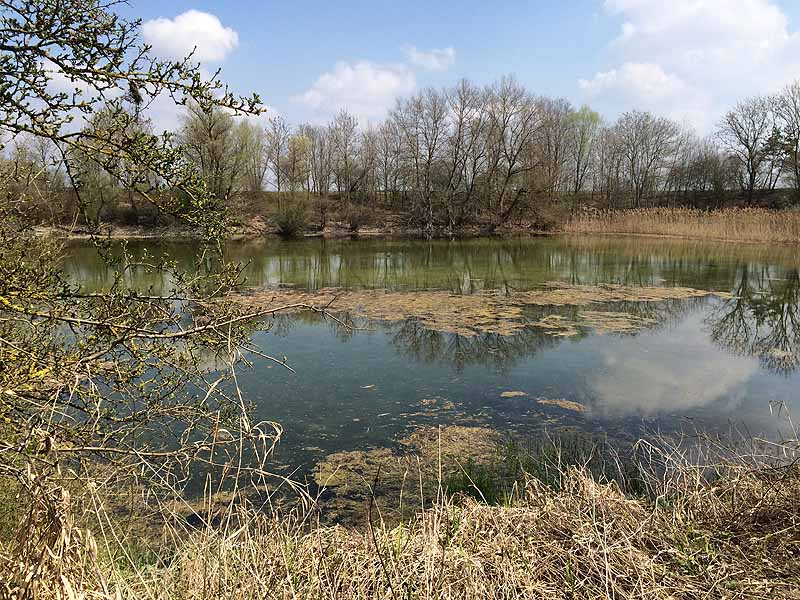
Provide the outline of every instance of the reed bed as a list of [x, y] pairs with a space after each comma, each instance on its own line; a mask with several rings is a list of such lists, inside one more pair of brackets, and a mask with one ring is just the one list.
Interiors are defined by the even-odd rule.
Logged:
[[[494, 507], [467, 497], [443, 498], [412, 521], [392, 527], [381, 521], [379, 507], [370, 505], [364, 528], [314, 525], [310, 515], [278, 518], [240, 508], [223, 525], [174, 536], [176, 544], [154, 561], [137, 565], [123, 549], [114, 550], [110, 535], [96, 541], [63, 518], [36, 520], [29, 539], [46, 541], [47, 549], [21, 556], [5, 556], [5, 597], [183, 600], [290, 598], [355, 598], [414, 599], [497, 598], [618, 599], [737, 598], [800, 599], [800, 470], [797, 465], [756, 469], [743, 466], [727, 466], [725, 476], [709, 479], [703, 469], [682, 465], [665, 469], [656, 495], [647, 499], [626, 497], [615, 483], [601, 483], [581, 467], [566, 467], [558, 488], [531, 477], [513, 502]], [[16, 595], [34, 566], [37, 585], [30, 585], [31, 596]]]
[[599, 234], [630, 234], [667, 236], [696, 239], [723, 240], [746, 242], [800, 243], [800, 210], [773, 210], [754, 208], [737, 208], [709, 211], [685, 208], [643, 208], [624, 210], [587, 211], [572, 217], [563, 227], [564, 233]]
[[533, 485], [518, 505], [506, 507], [488, 506], [471, 500], [459, 505], [442, 503], [410, 525], [389, 529], [377, 526], [363, 533], [334, 526], [303, 533], [283, 522], [259, 521], [225, 536], [207, 532], [192, 539], [167, 568], [143, 575], [139, 583], [117, 587], [122, 597], [171, 599], [240, 598], [538, 598], [799, 598], [800, 588], [798, 565], [798, 480], [791, 486], [776, 485], [774, 478], [748, 477], [717, 487], [709, 487], [665, 506], [647, 506], [623, 496], [613, 485], [602, 485], [576, 470], [566, 476], [565, 488], [557, 493], [540, 485]]

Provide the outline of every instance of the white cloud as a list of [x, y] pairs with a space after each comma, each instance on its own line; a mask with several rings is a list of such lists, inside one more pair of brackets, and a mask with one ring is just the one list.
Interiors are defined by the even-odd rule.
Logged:
[[186, 111], [185, 107], [176, 103], [168, 94], [161, 94], [150, 101], [145, 114], [151, 120], [154, 132], [159, 134], [165, 131], [175, 132], [180, 128], [183, 116]]
[[737, 100], [753, 94], [773, 92], [800, 75], [800, 35], [790, 30], [786, 14], [771, 0], [605, 0], [606, 12], [623, 20], [619, 33], [610, 44], [610, 51], [619, 56], [620, 66], [605, 70], [579, 82], [587, 95], [616, 108], [639, 107], [690, 120], [702, 130], [708, 130], [727, 107]]
[[666, 73], [658, 64], [626, 62], [621, 67], [598, 73], [590, 80], [580, 79], [579, 83], [580, 87], [591, 94], [598, 94], [618, 88], [623, 88], [642, 98], [665, 97], [672, 97], [686, 92], [687, 86], [679, 77]]
[[597, 73], [589, 80], [579, 79], [579, 86], [589, 98], [610, 101], [618, 107], [627, 108], [631, 107], [648, 109], [681, 122], [691, 123], [703, 130], [711, 126], [711, 122], [707, 119], [712, 109], [710, 97], [704, 91], [696, 89], [676, 75], [666, 72], [659, 64], [651, 63], [625, 62], [620, 67]]
[[308, 90], [292, 99], [309, 107], [322, 114], [331, 115], [343, 107], [362, 119], [377, 119], [383, 117], [398, 96], [409, 94], [416, 86], [416, 75], [405, 66], [380, 65], [367, 61], [360, 61], [353, 63], [341, 61], [330, 71], [323, 73]]
[[453, 47], [439, 48], [433, 48], [429, 50], [422, 50], [412, 45], [408, 45], [403, 48], [404, 53], [411, 64], [423, 69], [433, 71], [443, 71], [449, 68], [454, 63], [456, 54]]
[[238, 46], [238, 35], [236, 31], [223, 25], [215, 15], [195, 10], [189, 10], [171, 19], [162, 17], [142, 23], [142, 32], [145, 42], [153, 47], [154, 53], [168, 59], [181, 59], [194, 50], [193, 58], [198, 61], [221, 62]]
[[698, 316], [683, 322], [667, 335], [662, 333], [644, 334], [608, 344], [602, 351], [603, 372], [590, 381], [596, 401], [591, 410], [604, 416], [635, 416], [651, 417], [662, 414], [682, 413], [718, 402], [730, 411], [738, 407], [745, 398], [744, 386], [758, 371], [758, 360], [742, 357], [732, 356], [714, 346], [703, 331]]

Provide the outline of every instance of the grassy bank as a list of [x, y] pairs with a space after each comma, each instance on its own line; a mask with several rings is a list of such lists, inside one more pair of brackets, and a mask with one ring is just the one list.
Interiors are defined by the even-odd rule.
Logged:
[[800, 585], [798, 566], [798, 504], [800, 498], [797, 473], [753, 474], [695, 490], [690, 494], [649, 503], [627, 499], [611, 485], [601, 485], [577, 470], [567, 473], [562, 491], [531, 483], [522, 499], [509, 507], [488, 506], [471, 500], [459, 504], [441, 503], [411, 524], [390, 529], [376, 525], [362, 533], [338, 527], [303, 530], [291, 523], [262, 520], [225, 535], [209, 532], [195, 536], [179, 549], [168, 568], [145, 571], [123, 582], [122, 597], [185, 598], [592, 598], [797, 598]]
[[754, 242], [800, 243], [800, 210], [773, 210], [752, 208], [744, 209], [727, 209], [712, 211], [682, 208], [645, 208], [640, 209], [585, 212], [570, 219], [563, 227], [563, 232], [578, 234], [630, 234], [667, 236], [696, 239]]
[[[362, 528], [320, 525], [314, 510], [279, 518], [238, 506], [212, 528], [171, 528], [165, 533], [160, 550], [137, 554], [115, 534], [107, 513], [100, 518], [94, 536], [68, 518], [45, 514], [32, 523], [24, 544], [28, 554], [0, 553], [6, 597], [183, 600], [287, 598], [416, 598], [617, 598], [624, 599], [731, 598], [800, 599], [800, 469], [796, 466], [757, 468], [729, 465], [721, 469], [695, 468], [685, 463], [660, 461], [660, 477], [647, 481], [648, 492], [634, 496], [623, 494], [616, 483], [604, 483], [584, 467], [564, 467], [556, 485], [531, 475], [513, 497], [496, 506], [474, 499], [475, 494], [442, 494], [432, 507], [400, 525], [387, 525], [378, 502], [370, 501]], [[13, 595], [25, 586], [29, 595]]]

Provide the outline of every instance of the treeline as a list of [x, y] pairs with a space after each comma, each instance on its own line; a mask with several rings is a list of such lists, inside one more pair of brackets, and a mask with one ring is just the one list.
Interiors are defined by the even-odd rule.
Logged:
[[[399, 215], [405, 224], [426, 231], [454, 231], [473, 226], [493, 230], [521, 218], [533, 226], [548, 226], [548, 210], [588, 205], [619, 208], [659, 205], [712, 207], [757, 204], [768, 191], [787, 190], [780, 196], [793, 202], [800, 185], [800, 81], [774, 96], [750, 98], [737, 104], [720, 120], [714, 133], [706, 138], [672, 120], [642, 111], [627, 112], [611, 123], [587, 106], [576, 108], [565, 100], [535, 96], [510, 76], [485, 87], [463, 80], [451, 88], [427, 89], [399, 101], [382, 124], [363, 124], [345, 110], [326, 124], [289, 125], [281, 116], [260, 120], [238, 118], [219, 108], [208, 110], [189, 104], [181, 127], [168, 142], [183, 145], [212, 195], [242, 217], [262, 213], [300, 228], [308, 218], [323, 228], [331, 217], [346, 221], [353, 230], [385, 213]], [[134, 182], [110, 178], [96, 157], [86, 156], [79, 173], [63, 173], [56, 148], [47, 143], [17, 139], [8, 158], [20, 173], [17, 192], [31, 201], [33, 219], [59, 221], [75, 217], [71, 189], [79, 185], [96, 218], [146, 225], [154, 218], [137, 198], [136, 186], [158, 187], [138, 170]], [[138, 112], [130, 125], [148, 131], [153, 128]], [[101, 113], [89, 127], [103, 127]]]

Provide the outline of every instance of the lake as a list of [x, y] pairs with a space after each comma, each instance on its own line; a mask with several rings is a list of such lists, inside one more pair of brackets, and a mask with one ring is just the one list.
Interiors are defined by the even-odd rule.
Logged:
[[[358, 326], [352, 331], [305, 312], [280, 317], [271, 331], [255, 334], [255, 342], [271, 356], [286, 357], [296, 373], [254, 356], [254, 367], [241, 373], [238, 381], [260, 418], [280, 422], [285, 432], [274, 460], [302, 479], [330, 457], [357, 451], [396, 448], [418, 428], [459, 426], [529, 436], [567, 428], [629, 441], [651, 432], [741, 431], [774, 439], [789, 427], [785, 414], [800, 410], [800, 253], [797, 247], [695, 242], [663, 239], [562, 237], [451, 240], [269, 240], [230, 242], [227, 256], [246, 263], [243, 297], [253, 303], [298, 298], [330, 305]], [[73, 244], [65, 267], [70, 277], [95, 289], [107, 284], [109, 273], [87, 245]], [[189, 266], [195, 250], [191, 242], [130, 241], [131, 253], [165, 254]], [[165, 291], [170, 283], [138, 270], [129, 283]]]

